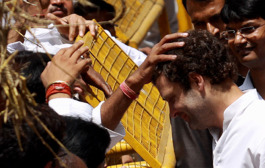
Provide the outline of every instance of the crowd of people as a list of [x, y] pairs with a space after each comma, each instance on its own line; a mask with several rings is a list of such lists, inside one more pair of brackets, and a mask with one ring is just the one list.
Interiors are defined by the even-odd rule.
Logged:
[[[61, 146], [34, 120], [34, 116], [29, 116], [37, 128], [33, 130], [26, 120], [21, 121], [21, 141], [24, 150], [21, 150], [17, 141], [17, 135], [10, 120], [2, 124], [0, 135], [0, 163], [2, 168], [9, 167], [46, 167], [104, 167], [105, 153], [125, 136], [125, 131], [120, 121], [127, 109], [145, 84], [153, 82], [163, 98], [169, 103], [174, 147], [177, 168], [246, 167], [260, 168], [265, 167], [265, 137], [263, 133], [265, 113], [265, 58], [263, 49], [265, 42], [265, 0], [181, 0], [192, 21], [194, 29], [183, 33], [176, 32], [174, 28], [172, 33], [151, 42], [148, 50], [135, 49], [119, 41], [115, 36], [115, 32], [111, 24], [104, 27], [111, 37], [139, 67], [139, 68], [124, 81], [117, 90], [113, 91], [99, 74], [92, 67], [88, 52], [88, 47], [83, 47], [84, 41], [73, 42], [78, 35], [83, 36], [89, 30], [93, 37], [97, 34], [97, 26], [91, 19], [95, 18], [99, 21], [112, 19], [115, 15], [115, 11], [113, 7], [102, 0], [90, 0], [97, 8], [92, 6], [86, 7], [76, 1], [75, 5], [72, 0], [39, 0], [40, 15], [54, 22], [47, 28], [32, 28], [28, 31], [21, 32], [25, 34], [24, 39], [15, 31], [9, 31], [7, 49], [10, 54], [19, 51], [14, 58], [14, 66], [26, 79], [28, 89], [36, 95], [34, 97], [38, 105], [31, 108], [37, 111], [41, 120], [66, 148]], [[83, 96], [85, 91], [89, 91], [89, 85], [95, 86], [102, 90], [107, 98], [95, 108], [85, 102]], [[57, 158], [43, 145], [43, 141], [36, 135], [36, 130], [43, 137], [50, 147], [58, 156]], [[155, 24], [148, 34], [152, 34], [152, 29], [157, 29]], [[67, 25], [71, 26], [57, 27], [53, 25]], [[145, 40], [150, 40], [150, 35]], [[33, 11], [27, 9], [29, 13]], [[175, 20], [171, 22], [177, 24]], [[144, 53], [140, 51], [149, 51]]]

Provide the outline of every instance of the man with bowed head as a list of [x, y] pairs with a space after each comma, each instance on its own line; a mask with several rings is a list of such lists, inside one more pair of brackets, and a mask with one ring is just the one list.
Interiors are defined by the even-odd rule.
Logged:
[[[256, 89], [252, 89], [242, 92], [233, 81], [237, 77], [236, 66], [222, 43], [216, 38], [206, 31], [190, 31], [188, 37], [183, 38], [173, 37], [174, 34], [162, 39], [153, 49], [149, 56], [139, 69], [142, 78], [149, 79], [153, 74], [153, 81], [164, 99], [169, 102], [170, 110], [170, 115], [174, 117], [178, 116], [185, 120], [192, 129], [203, 129], [210, 128], [219, 130], [211, 134], [218, 139], [213, 149], [213, 167], [265, 167], [265, 154], [264, 150], [265, 144], [265, 135], [263, 132], [265, 128], [264, 117], [265, 102], [261, 99]], [[174, 54], [177, 58], [165, 62], [160, 58], [173, 56]], [[156, 67], [150, 68], [143, 68], [148, 63], [151, 65], [160, 61]], [[181, 42], [186, 44], [181, 48], [175, 46]], [[136, 80], [138, 75], [133, 74]], [[176, 42], [168, 43], [174, 39]], [[155, 69], [155, 74], [151, 72]]]
[[[177, 117], [171, 119], [171, 123], [172, 127], [174, 148], [177, 162], [176, 167], [180, 168], [183, 167], [194, 168], [192, 167], [211, 168], [212, 166], [212, 138], [210, 133], [208, 129], [202, 130], [194, 130], [190, 129], [188, 125], [181, 118]], [[225, 25], [222, 21], [220, 15], [222, 9], [224, 4], [225, 0], [181, 0], [190, 17], [195, 29], [198, 30], [207, 30], [214, 35], [219, 38], [222, 31], [225, 30]]]
[[[160, 42], [153, 47], [150, 54], [139, 68], [130, 76], [125, 81], [126, 85], [135, 93], [139, 93], [144, 84], [151, 82], [155, 83], [161, 95], [169, 104], [171, 117], [180, 116], [193, 129], [204, 129], [209, 128], [213, 129], [212, 135], [218, 140], [213, 148], [213, 167], [251, 167], [260, 168], [265, 166], [265, 134], [263, 133], [265, 128], [264, 118], [265, 101], [261, 100], [256, 89], [252, 89], [242, 92], [234, 82], [234, 80], [237, 76], [236, 66], [223, 43], [206, 31], [191, 31], [187, 33], [177, 33], [165, 36]], [[122, 89], [117, 89], [115, 96], [122, 96]]]

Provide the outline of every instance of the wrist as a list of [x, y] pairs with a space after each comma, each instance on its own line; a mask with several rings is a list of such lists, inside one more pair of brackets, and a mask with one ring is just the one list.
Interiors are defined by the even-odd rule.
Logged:
[[52, 83], [46, 88], [46, 101], [48, 104], [48, 101], [54, 98], [58, 98], [60, 97], [67, 98], [65, 97], [70, 98], [72, 97], [71, 90], [71, 89], [68, 83], [64, 81], [56, 81]]
[[126, 83], [125, 81], [121, 83], [120, 86], [121, 91], [122, 89], [123, 94], [127, 96], [129, 99], [134, 100], [139, 96], [139, 92], [136, 92], [129, 87]]
[[53, 100], [51, 99], [62, 98], [71, 98], [71, 96], [65, 93], [57, 93], [50, 95], [47, 100], [48, 101]]
[[141, 76], [137, 74], [134, 73], [134, 74], [128, 77], [125, 81], [129, 88], [130, 87], [134, 92], [139, 93], [142, 88], [144, 85], [145, 84], [141, 78]]

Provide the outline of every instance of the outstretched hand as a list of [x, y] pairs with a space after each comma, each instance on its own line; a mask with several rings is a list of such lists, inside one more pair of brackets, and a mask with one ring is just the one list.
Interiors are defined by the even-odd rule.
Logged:
[[45, 88], [46, 88], [52, 83], [59, 80], [64, 81], [71, 85], [72, 85], [75, 80], [79, 76], [81, 72], [86, 71], [88, 70], [89, 66], [91, 63], [91, 59], [89, 58], [81, 58], [82, 55], [88, 51], [88, 47], [80, 47], [85, 43], [82, 41], [78, 41], [77, 43], [73, 44], [73, 46], [59, 50], [59, 52], [53, 57], [51, 62], [49, 62], [44, 70], [41, 75], [41, 78]]
[[162, 38], [160, 42], [155, 45], [152, 49], [149, 55], [139, 68], [127, 79], [127, 82], [134, 81], [138, 81], [138, 87], [139, 88], [135, 87], [135, 90], [140, 90], [143, 85], [148, 83], [151, 82], [151, 79], [156, 66], [159, 62], [172, 61], [176, 59], [178, 57], [175, 55], [171, 55], [163, 54], [166, 52], [172, 49], [180, 47], [182, 47], [186, 44], [183, 42], [171, 42], [175, 39], [188, 36], [188, 33], [175, 33], [173, 34], [169, 34]]
[[96, 87], [104, 92], [104, 96], [105, 95], [107, 99], [113, 92], [111, 88], [99, 73], [94, 70], [93, 67], [90, 67], [88, 71], [84, 72], [81, 74], [83, 79], [86, 83], [87, 84], [89, 84]]
[[95, 22], [91, 20], [87, 20], [81, 16], [74, 14], [72, 14], [62, 18], [56, 16], [50, 13], [49, 12], [46, 16], [48, 19], [53, 20], [56, 25], [70, 25], [68, 26], [57, 27], [58, 31], [63, 35], [66, 37], [68, 37], [69, 41], [74, 41], [74, 40], [78, 35], [82, 37], [85, 35], [86, 31], [88, 31], [89, 30], [92, 36], [95, 36], [97, 31], [97, 26]]
[[[127, 78], [125, 82], [128, 87], [136, 93], [139, 93], [143, 86], [151, 81], [152, 76], [156, 67], [157, 63], [165, 61], [173, 61], [178, 57], [175, 55], [169, 55], [163, 54], [167, 51], [176, 48], [181, 47], [185, 44], [182, 42], [171, 42], [174, 40], [181, 37], [186, 37], [189, 35], [186, 33], [177, 33], [171, 34], [166, 36], [157, 44], [151, 50], [150, 54], [138, 69], [132, 74]], [[120, 121], [123, 115], [132, 102], [134, 100], [126, 95], [124, 91], [119, 87], [112, 95], [112, 96], [103, 103], [101, 107], [101, 117], [102, 125], [110, 129], [114, 130]]]

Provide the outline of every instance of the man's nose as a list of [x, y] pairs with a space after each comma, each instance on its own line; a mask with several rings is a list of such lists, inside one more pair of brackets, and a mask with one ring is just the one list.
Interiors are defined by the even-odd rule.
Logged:
[[220, 32], [219, 28], [215, 27], [214, 25], [209, 22], [207, 22], [207, 31], [208, 31], [215, 36], [217, 36], [221, 33]]
[[234, 44], [235, 46], [239, 46], [247, 42], [246, 38], [239, 32], [236, 32], [234, 40]]

